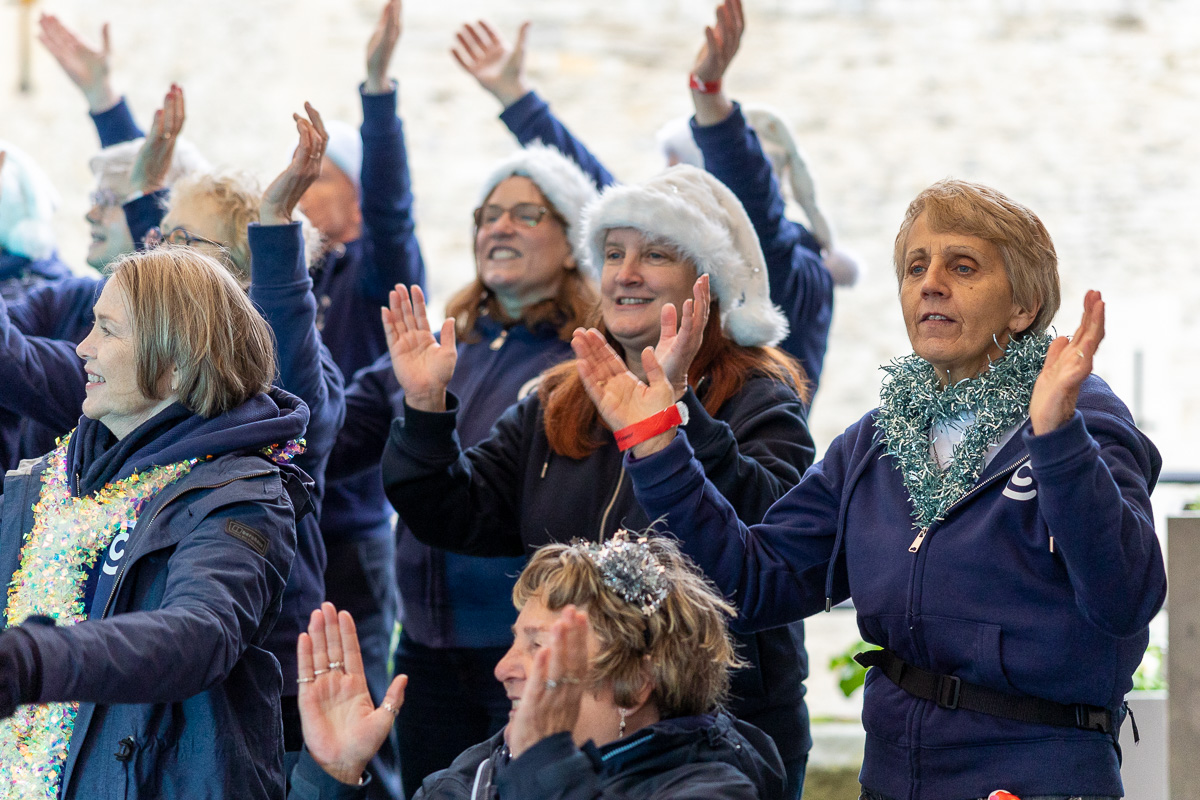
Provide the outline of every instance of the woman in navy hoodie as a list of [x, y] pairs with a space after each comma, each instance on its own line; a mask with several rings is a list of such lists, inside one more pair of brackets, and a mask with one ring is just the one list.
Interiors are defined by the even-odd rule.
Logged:
[[235, 280], [217, 261], [188, 248], [165, 248], [127, 257], [116, 264], [95, 306], [96, 326], [76, 350], [85, 363], [87, 393], [78, 427], [53, 452], [8, 474], [0, 512], [0, 574], [6, 576], [5, 630], [0, 639], [0, 776], [23, 797], [225, 797], [232, 786], [244, 797], [283, 797], [280, 665], [262, 645], [276, 618], [296, 547], [296, 518], [309, 510], [309, 478], [290, 464], [309, 417], [300, 400], [270, 386], [276, 369], [271, 332]]
[[[1003, 787], [1022, 797], [1121, 796], [1119, 729], [1125, 714], [1123, 702], [1148, 641], [1148, 625], [1165, 599], [1165, 573], [1149, 500], [1162, 460], [1121, 402], [1090, 369], [1104, 330], [1104, 306], [1097, 291], [1086, 294], [1083, 320], [1071, 340], [1045, 333], [1059, 304], [1057, 261], [1051, 238], [1035, 214], [992, 188], [948, 179], [926, 189], [910, 205], [896, 240], [894, 258], [903, 316], [914, 353], [890, 364], [879, 406], [832, 443], [823, 459], [752, 528], [744, 525], [692, 456], [691, 433], [669, 430], [635, 447], [625, 461], [641, 505], [682, 537], [683, 547], [739, 606], [741, 627], [757, 629], [781, 625], [853, 597], [863, 638], [883, 649], [860, 655], [868, 671], [863, 716], [867, 737], [861, 780], [867, 800], [977, 798]], [[640, 384], [594, 334], [578, 337], [589, 391], [614, 430], [635, 423], [672, 402], [671, 385], [661, 378]]]

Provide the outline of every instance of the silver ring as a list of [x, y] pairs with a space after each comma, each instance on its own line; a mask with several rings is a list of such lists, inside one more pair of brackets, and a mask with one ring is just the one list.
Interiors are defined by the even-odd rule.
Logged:
[[335, 670], [335, 669], [344, 671], [344, 662], [340, 661], [333, 661], [328, 664], [328, 669], [331, 670]]
[[300, 684], [314, 682], [316, 678], [314, 677], [298, 677], [296, 680], [297, 684]]
[[381, 707], [391, 713], [394, 717], [398, 715], [400, 708], [396, 706], [386, 699], [382, 702]]
[[314, 678], [330, 671], [329, 669], [315, 669], [313, 674]]
[[1076, 353], [1078, 357], [1082, 359], [1086, 358], [1085, 353], [1080, 349], [1076, 349]]

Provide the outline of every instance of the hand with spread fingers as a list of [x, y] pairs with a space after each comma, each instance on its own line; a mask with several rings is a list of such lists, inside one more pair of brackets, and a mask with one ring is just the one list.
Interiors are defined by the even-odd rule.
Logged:
[[550, 629], [547, 645], [537, 653], [525, 682], [520, 704], [510, 723], [506, 738], [513, 758], [518, 757], [536, 743], [554, 734], [573, 731], [580, 714], [580, 704], [587, 687], [588, 659], [587, 646], [588, 614], [568, 604]]
[[265, 190], [260, 205], [260, 224], [265, 225], [289, 224], [292, 220], [292, 214], [301, 197], [320, 175], [323, 157], [329, 138], [320, 115], [310, 103], [304, 103], [308, 119], [297, 114], [293, 115], [299, 135], [299, 142], [288, 165]]
[[366, 94], [384, 94], [392, 90], [387, 75], [388, 67], [402, 32], [401, 12], [402, 8], [401, 0], [388, 0], [381, 12], [379, 20], [368, 44], [366, 65], [367, 73], [364, 89]]
[[1035, 384], [1030, 403], [1029, 414], [1035, 436], [1054, 430], [1069, 421], [1074, 414], [1081, 385], [1093, 368], [1093, 359], [1104, 336], [1105, 305], [1099, 291], [1091, 290], [1085, 294], [1083, 317], [1073, 336], [1057, 338], [1051, 342], [1042, 370]]
[[423, 291], [416, 284], [409, 289], [399, 283], [389, 294], [389, 307], [380, 309], [394, 372], [398, 381], [405, 392], [405, 403], [412, 408], [430, 412], [444, 411], [446, 407], [446, 388], [454, 373], [457, 357], [454, 319], [448, 318], [442, 323], [440, 344], [430, 330]]
[[172, 162], [176, 142], [181, 131], [186, 117], [184, 95], [182, 88], [173, 83], [164, 99], [163, 107], [156, 111], [151, 127], [135, 159], [131, 174], [130, 184], [133, 191], [149, 194], [166, 187], [166, 178]]
[[526, 21], [520, 26], [515, 47], [511, 47], [488, 23], [481, 20], [476, 24], [466, 23], [456, 36], [458, 43], [451, 51], [457, 62], [506, 108], [514, 103], [530, 91], [525, 76], [524, 64], [527, 35], [530, 23]]
[[704, 126], [716, 124], [726, 118], [734, 107], [719, 86], [739, 47], [744, 29], [744, 19], [740, 0], [726, 0], [716, 8], [716, 24], [705, 28], [705, 42], [697, 55], [692, 74], [697, 81], [708, 85], [709, 89], [704, 91], [693, 87], [693, 99], [695, 107], [697, 124]]
[[54, 15], [43, 14], [39, 19], [39, 39], [62, 68], [72, 82], [83, 92], [92, 113], [100, 113], [111, 109], [119, 100], [110, 85], [110, 57], [111, 51], [108, 23], [101, 27], [101, 47], [97, 49], [88, 46]]
[[[687, 371], [700, 347], [710, 308], [710, 292], [708, 275], [702, 275], [693, 287], [693, 298], [684, 302], [682, 323], [676, 331], [676, 313], [673, 305], [668, 303], [662, 308], [660, 340], [656, 348], [646, 348], [640, 355], [648, 382], [641, 382], [628, 368], [598, 330], [576, 330], [571, 342], [577, 359], [577, 367], [586, 391], [596, 406], [606, 425], [616, 431], [641, 421], [669, 407], [682, 397], [687, 387]], [[632, 453], [640, 459], [660, 450], [674, 438], [674, 428], [635, 446]]]
[[304, 742], [310, 754], [320, 767], [343, 784], [358, 785], [368, 762], [385, 740], [392, 727], [403, 700], [407, 676], [397, 676], [389, 686], [382, 704], [376, 709], [368, 691], [354, 621], [347, 611], [338, 612], [332, 603], [326, 602], [312, 612], [307, 633], [300, 633], [297, 644], [299, 694], [298, 698]]

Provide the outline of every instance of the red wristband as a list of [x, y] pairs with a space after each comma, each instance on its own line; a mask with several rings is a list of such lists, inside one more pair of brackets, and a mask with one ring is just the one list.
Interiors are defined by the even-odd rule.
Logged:
[[689, 77], [689, 87], [694, 90], [702, 94], [715, 94], [721, 91], [721, 81], [707, 82], [700, 79], [693, 73]]
[[619, 450], [623, 452], [633, 447], [670, 430], [675, 427], [686, 423], [686, 407], [681, 403], [677, 403], [645, 419], [614, 432], [615, 437]]

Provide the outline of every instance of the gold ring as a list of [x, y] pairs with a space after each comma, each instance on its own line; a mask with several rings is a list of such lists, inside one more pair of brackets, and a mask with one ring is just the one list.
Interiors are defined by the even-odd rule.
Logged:
[[1076, 353], [1078, 357], [1082, 359], [1086, 358], [1085, 353], [1080, 349], [1076, 349]]
[[314, 682], [316, 678], [315, 677], [308, 677], [306, 678], [302, 677], [298, 677], [295, 681], [299, 684]]
[[172, 134], [169, 132], [164, 131], [161, 135], [161, 139], [168, 140], [172, 138]]
[[329, 662], [328, 667], [329, 670], [335, 670], [335, 669], [344, 671], [344, 662], [340, 661], [332, 661], [334, 662]]
[[329, 669], [315, 669], [313, 674], [314, 678], [330, 671]]

